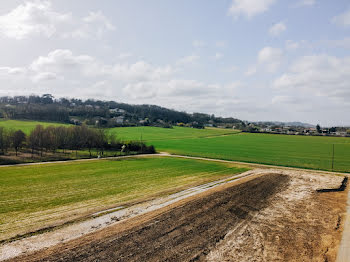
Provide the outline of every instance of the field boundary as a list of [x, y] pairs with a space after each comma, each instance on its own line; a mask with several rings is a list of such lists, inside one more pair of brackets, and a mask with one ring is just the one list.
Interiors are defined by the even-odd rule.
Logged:
[[[267, 165], [263, 164], [251, 163], [218, 159], [199, 157], [180, 155], [173, 155], [166, 152], [162, 152], [157, 154], [148, 154], [134, 155], [115, 157], [109, 157], [97, 159], [96, 158], [90, 159], [84, 159], [61, 161], [44, 162], [36, 163], [31, 163], [12, 165], [0, 166], [0, 171], [2, 167], [10, 167], [29, 166], [38, 165], [68, 163], [91, 161], [116, 160], [128, 159], [133, 158], [151, 158], [158, 157], [179, 158], [196, 160], [203, 161], [207, 161], [239, 165], [254, 168], [253, 170], [242, 173], [233, 177], [231, 181], [230, 179], [226, 179], [226, 182], [233, 182], [245, 177], [254, 176], [254, 171], [251, 175], [248, 174], [254, 170], [262, 169], [267, 171], [275, 169], [289, 171], [295, 171], [310, 172], [318, 174], [344, 176], [349, 177], [350, 175], [349, 173], [334, 172], [318, 170], [298, 168], [291, 167], [277, 166]], [[24, 245], [23, 249], [17, 246], [18, 250], [22, 250], [19, 252], [23, 252], [23, 250], [28, 248], [27, 244], [29, 239], [33, 239], [30, 237], [20, 239], [1, 246], [0, 250], [6, 246], [11, 249], [12, 242], [15, 246], [23, 241]], [[40, 237], [38, 236], [49, 235], [61, 229], [57, 228], [47, 231], [49, 232], [35, 234], [33, 235], [34, 239], [40, 239]], [[349, 225], [345, 227], [342, 236], [342, 242], [346, 241], [350, 237], [349, 230]], [[104, 213], [97, 217], [100, 219], [105, 216], [112, 217], [115, 212], [121, 212], [118, 210], [111, 210], [111, 212]], [[350, 224], [350, 214], [348, 208], [348, 212], [344, 215], [346, 216], [345, 224]], [[220, 181], [213, 181], [214, 185], [220, 185]], [[349, 252], [346, 250], [342, 251], [339, 248], [339, 255], [343, 252]], [[97, 227], [96, 227], [96, 230], [102, 229]], [[336, 261], [348, 261], [346, 260], [338, 260]], [[86, 221], [77, 223], [85, 223]], [[41, 239], [40, 241], [42, 244], [43, 242]], [[0, 257], [0, 261], [2, 261], [1, 256]], [[87, 220], [90, 221], [89, 217]], [[350, 199], [350, 192], [349, 197]]]
[[234, 183], [239, 183], [243, 181], [264, 175], [265, 174], [259, 174], [252, 170], [251, 170], [225, 178], [185, 189], [167, 196], [161, 197], [126, 207], [120, 207], [111, 211], [107, 210], [92, 214], [83, 220], [73, 221], [67, 225], [52, 227], [47, 231], [41, 232], [40, 230], [33, 232], [28, 236], [11, 239], [0, 244], [0, 261], [2, 261], [17, 257], [28, 252], [34, 252], [79, 238], [85, 235], [92, 234], [105, 228], [120, 223], [137, 216], [142, 215], [166, 208], [170, 206], [176, 205], [182, 201], [186, 201], [190, 198], [219, 187]]
[[201, 157], [189, 156], [172, 154], [162, 153], [163, 154], [158, 154], [156, 155], [175, 157], [192, 159], [203, 160], [220, 162], [236, 164], [243, 165], [245, 165], [257, 168], [274, 168], [287, 170], [304, 171], [320, 173], [324, 174], [337, 175], [341, 175], [350, 176], [350, 173], [343, 172], [339, 172], [333, 171], [335, 172], [316, 169], [305, 168], [293, 167], [275, 165], [261, 164], [257, 163], [245, 162], [230, 160], [217, 159]]
[[99, 158], [77, 159], [73, 160], [51, 161], [45, 162], [27, 163], [7, 165], [0, 165], [0, 168], [5, 167], [17, 167], [24, 166], [39, 165], [52, 164], [81, 162], [92, 161], [99, 161], [103, 160], [116, 159], [116, 160], [121, 159], [131, 158], [152, 157], [170, 157], [185, 158], [189, 159], [209, 161], [227, 163], [243, 165], [258, 168], [276, 168], [280, 169], [289, 170], [310, 171], [323, 174], [338, 175], [344, 175], [350, 177], [350, 173], [344, 172], [328, 171], [316, 169], [305, 168], [297, 167], [293, 167], [274, 165], [246, 162], [231, 160], [227, 160], [210, 158], [191, 156], [172, 154], [165, 152], [154, 154], [145, 154], [122, 156], [112, 157], [108, 157], [97, 159]]

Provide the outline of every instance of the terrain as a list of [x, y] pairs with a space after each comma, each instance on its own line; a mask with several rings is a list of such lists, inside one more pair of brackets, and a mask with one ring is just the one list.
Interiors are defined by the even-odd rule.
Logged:
[[[345, 137], [330, 137], [298, 136], [267, 134], [245, 133], [228, 133], [236, 131], [223, 129], [221, 134], [214, 129], [196, 130], [190, 129], [185, 131], [198, 135], [191, 138], [189, 134], [183, 135], [176, 130], [182, 130], [187, 128], [177, 128], [164, 131], [160, 128], [143, 127], [141, 128], [119, 128], [111, 129], [120, 137], [131, 140], [142, 136], [142, 140], [155, 146], [158, 151], [181, 155], [197, 156], [211, 158], [239, 161], [265, 164], [307, 168], [312, 169], [332, 170], [332, 153], [334, 143], [334, 158], [333, 171], [346, 172], [350, 171], [350, 139]], [[216, 132], [216, 135], [209, 135], [211, 132]]]
[[192, 138], [204, 138], [231, 135], [240, 133], [240, 130], [229, 129], [215, 128], [195, 129], [197, 128], [179, 127], [175, 126], [172, 128], [163, 128], [155, 127], [144, 126], [140, 127], [133, 127], [113, 128], [109, 129], [109, 134], [115, 134], [119, 138], [123, 140], [134, 140], [138, 141], [142, 139], [150, 143], [157, 141], [180, 140]]
[[[350, 170], [350, 140], [346, 138], [293, 136], [243, 133], [237, 130], [210, 128], [202, 129], [184, 128], [131, 127], [107, 129], [109, 133], [115, 135], [120, 139], [142, 141], [155, 146], [160, 155], [136, 156], [11, 166], [0, 166], [0, 260], [19, 261], [336, 261], [337, 255], [345, 223], [348, 187], [344, 187], [344, 174], [318, 171], [310, 169], [331, 170], [346, 172]], [[38, 123], [26, 121], [25, 127], [29, 130]], [[23, 125], [21, 121], [10, 122], [13, 127]], [[289, 167], [304, 167], [310, 170], [303, 170]], [[333, 163], [332, 149], [334, 144], [335, 150]]]
[[151, 158], [135, 158], [119, 160], [118, 159], [64, 162], [35, 165], [0, 167], [0, 240], [8, 239], [44, 228], [60, 225], [66, 222], [81, 218], [90, 214], [113, 207], [142, 201], [181, 190], [185, 188], [206, 183], [210, 181], [217, 180], [248, 170], [237, 165], [185, 159], [179, 159], [163, 157]]
[[[331, 137], [284, 135], [268, 134], [246, 133], [242, 133], [238, 130], [214, 128], [199, 129], [183, 127], [166, 128], [152, 127], [145, 126], [143, 127], [131, 127], [113, 128], [107, 129], [107, 133], [115, 135], [119, 139], [126, 141], [133, 140], [147, 142], [148, 145], [154, 145], [158, 152], [168, 152], [173, 154], [203, 157], [246, 162], [315, 169], [343, 172], [350, 172], [350, 139], [345, 137]], [[42, 123], [46, 126], [52, 124], [48, 122], [20, 121], [6, 120], [8, 121], [0, 121], [0, 125], [5, 125], [17, 129], [22, 127], [28, 130], [34, 128], [37, 123]], [[334, 161], [333, 158], [333, 144], [334, 146]]]
[[31, 130], [33, 130], [36, 126], [37, 125], [41, 125], [45, 127], [50, 126], [69, 126], [69, 124], [65, 124], [54, 122], [35, 121], [27, 120], [8, 120], [0, 119], [0, 127], [5, 127], [11, 129], [17, 130], [19, 129], [23, 131], [24, 133], [29, 134]]
[[330, 176], [303, 172], [272, 170], [256, 170], [254, 176], [220, 186], [147, 214], [122, 221], [96, 232], [45, 250], [16, 258], [10, 261], [172, 261], [327, 261], [335, 261], [337, 250], [341, 236], [343, 214], [346, 204], [346, 192], [319, 193], [315, 190], [322, 188], [339, 187], [344, 178], [337, 176]]

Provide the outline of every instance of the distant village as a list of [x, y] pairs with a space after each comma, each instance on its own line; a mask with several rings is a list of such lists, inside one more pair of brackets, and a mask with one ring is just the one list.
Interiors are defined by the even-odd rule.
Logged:
[[280, 125], [272, 124], [268, 125], [264, 124], [254, 123], [248, 123], [246, 129], [242, 131], [257, 133], [283, 134], [288, 135], [297, 135], [320, 136], [329, 136], [346, 137], [350, 137], [350, 127], [322, 127], [318, 125], [316, 126], [297, 126], [278, 124]]
[[[194, 121], [186, 124], [181, 122], [176, 123], [177, 126], [197, 128], [211, 127], [224, 128], [229, 128], [241, 130], [244, 132], [277, 134], [292, 135], [322, 136], [350, 137], [350, 127], [325, 127], [306, 125], [308, 126], [298, 125], [290, 125], [283, 123], [278, 124], [274, 123], [267, 124], [258, 122], [259, 123], [251, 123], [247, 121], [244, 121], [240, 123], [216, 123], [212, 120], [210, 120], [205, 123]], [[153, 120], [152, 121], [148, 118], [136, 118], [125, 110], [118, 108], [109, 109], [110, 118], [98, 117], [93, 120], [89, 125], [104, 126], [141, 126], [146, 125], [165, 127], [170, 127], [173, 125], [161, 119]], [[79, 119], [72, 117], [71, 121], [76, 124], [81, 124]], [[96, 108], [96, 106], [88, 105], [84, 105], [87, 107]]]

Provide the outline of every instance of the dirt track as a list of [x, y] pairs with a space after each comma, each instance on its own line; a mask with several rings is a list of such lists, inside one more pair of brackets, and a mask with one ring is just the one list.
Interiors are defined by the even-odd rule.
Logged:
[[341, 234], [341, 215], [345, 208], [346, 192], [318, 194], [314, 189], [321, 186], [333, 186], [341, 183], [341, 178], [324, 179], [319, 176], [312, 178], [303, 175], [293, 176], [280, 173], [267, 174], [236, 183], [228, 184], [151, 213], [131, 219], [93, 234], [81, 238], [25, 257], [20, 257], [11, 261], [197, 261], [311, 261], [334, 261]]

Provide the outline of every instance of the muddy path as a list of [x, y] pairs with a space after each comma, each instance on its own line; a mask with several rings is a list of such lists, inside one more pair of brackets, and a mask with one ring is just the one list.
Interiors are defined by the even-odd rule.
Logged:
[[71, 242], [25, 257], [18, 258], [12, 261], [136, 261], [188, 261], [202, 259], [220, 240], [224, 238], [228, 231], [247, 222], [258, 212], [269, 205], [269, 201], [276, 193], [284, 190], [288, 186], [289, 176], [277, 174], [267, 174], [237, 185], [231, 185], [219, 190], [209, 193], [178, 206], [171, 208], [149, 220], [139, 222], [137, 218], [131, 220], [125, 224], [121, 224]]

